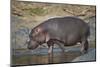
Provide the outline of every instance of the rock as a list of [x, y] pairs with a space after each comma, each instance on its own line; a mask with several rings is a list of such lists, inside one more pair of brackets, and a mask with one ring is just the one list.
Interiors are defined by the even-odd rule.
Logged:
[[89, 41], [93, 41], [91, 42], [95, 41], [95, 37], [96, 33], [95, 35], [96, 31], [96, 26], [95, 28], [96, 24], [95, 26], [96, 22], [96, 17], [94, 16], [92, 17], [91, 17], [87, 20], [89, 20], [90, 32], [90, 34]]
[[11, 16], [12, 20], [11, 18], [11, 43], [12, 49], [16, 49], [25, 48], [28, 46], [26, 45], [25, 44], [25, 43], [28, 37], [29, 31], [30, 30], [26, 27], [24, 27], [24, 26], [17, 29], [16, 28], [16, 24], [23, 22], [26, 22], [17, 17], [13, 16]]
[[80, 56], [76, 58], [73, 60], [72, 61], [72, 62], [76, 62], [79, 61], [77, 62], [84, 61], [95, 61], [96, 59], [96, 50], [94, 49], [90, 49], [88, 53]]

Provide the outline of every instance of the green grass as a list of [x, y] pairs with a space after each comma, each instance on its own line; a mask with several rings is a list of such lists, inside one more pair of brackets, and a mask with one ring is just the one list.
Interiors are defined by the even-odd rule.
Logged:
[[46, 12], [47, 11], [42, 8], [32, 8], [30, 9], [29, 10], [29, 11], [31, 15], [35, 14], [36, 15], [44, 15]]

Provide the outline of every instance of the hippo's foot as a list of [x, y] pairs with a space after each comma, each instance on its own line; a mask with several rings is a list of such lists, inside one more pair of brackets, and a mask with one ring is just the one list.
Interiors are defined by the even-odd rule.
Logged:
[[88, 41], [87, 40], [83, 40], [81, 45], [82, 49], [81, 47], [81, 52], [82, 54], [86, 54], [88, 52], [89, 44], [88, 46]]

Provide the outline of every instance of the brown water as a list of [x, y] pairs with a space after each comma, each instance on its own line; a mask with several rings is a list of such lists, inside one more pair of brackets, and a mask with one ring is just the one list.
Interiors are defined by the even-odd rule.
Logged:
[[55, 53], [52, 55], [53, 54], [49, 55], [48, 54], [44, 55], [43, 54], [37, 55], [25, 55], [17, 57], [18, 56], [13, 56], [12, 60], [13, 58], [13, 61], [12, 61], [14, 65], [21, 65], [34, 64], [43, 64], [56, 63], [70, 62], [72, 61], [72, 60], [81, 55], [80, 52], [70, 51], [69, 51], [65, 53], [58, 52], [60, 53]]

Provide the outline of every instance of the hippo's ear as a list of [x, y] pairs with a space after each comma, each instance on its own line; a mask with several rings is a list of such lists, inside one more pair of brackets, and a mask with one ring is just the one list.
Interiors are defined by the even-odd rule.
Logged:
[[34, 32], [38, 33], [42, 31], [42, 29], [40, 28], [38, 28], [34, 30], [36, 31]]

